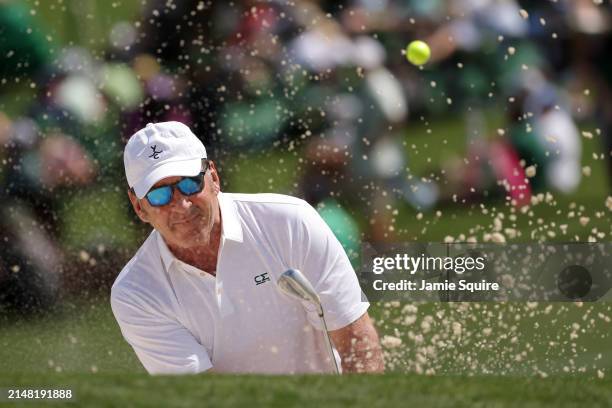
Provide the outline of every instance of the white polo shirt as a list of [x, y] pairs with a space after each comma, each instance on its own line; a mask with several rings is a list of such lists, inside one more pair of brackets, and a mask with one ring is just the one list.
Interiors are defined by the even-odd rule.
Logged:
[[320, 295], [329, 331], [345, 327], [363, 315], [369, 306], [362, 296], [356, 275], [341, 245], [325, 222], [309, 204], [297, 198], [274, 194], [239, 194], [219, 193], [219, 199], [222, 221], [222, 235], [215, 277], [175, 258], [158, 232], [154, 230], [118, 276], [112, 288], [111, 305], [124, 337], [133, 348], [146, 370], [153, 374], [199, 373], [212, 368], [214, 372], [283, 373], [332, 372], [333, 366], [328, 355], [320, 321], [313, 308], [306, 312], [305, 305], [281, 293], [276, 286], [277, 278], [288, 268], [300, 269]]

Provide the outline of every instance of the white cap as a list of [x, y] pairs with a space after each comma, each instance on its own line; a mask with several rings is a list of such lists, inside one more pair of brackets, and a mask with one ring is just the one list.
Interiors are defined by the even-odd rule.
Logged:
[[129, 186], [134, 189], [136, 196], [142, 199], [152, 186], [160, 180], [167, 177], [182, 176], [196, 176], [201, 171], [202, 159], [208, 158], [203, 144], [192, 132], [189, 127], [179, 122], [161, 122], [159, 123], [151, 123], [131, 136], [124, 149], [124, 163], [126, 176]]

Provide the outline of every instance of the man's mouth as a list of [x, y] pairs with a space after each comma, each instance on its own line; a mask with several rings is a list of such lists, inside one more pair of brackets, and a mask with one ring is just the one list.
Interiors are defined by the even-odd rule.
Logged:
[[200, 217], [198, 216], [200, 215], [196, 214], [190, 217], [178, 220], [173, 221], [172, 224], [173, 225], [178, 225], [182, 224], [191, 223], [195, 221]]

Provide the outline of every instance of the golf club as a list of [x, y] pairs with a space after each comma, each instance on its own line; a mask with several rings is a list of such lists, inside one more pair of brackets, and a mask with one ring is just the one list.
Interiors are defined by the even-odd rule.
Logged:
[[277, 285], [280, 291], [291, 297], [301, 301], [306, 301], [316, 306], [317, 308], [317, 313], [323, 324], [323, 332], [325, 337], [329, 355], [333, 363], [335, 372], [337, 374], [341, 374], [333, 351], [331, 340], [329, 336], [322, 306], [319, 297], [310, 283], [307, 279], [299, 270], [293, 269], [288, 269], [287, 271], [283, 272], [277, 281]]

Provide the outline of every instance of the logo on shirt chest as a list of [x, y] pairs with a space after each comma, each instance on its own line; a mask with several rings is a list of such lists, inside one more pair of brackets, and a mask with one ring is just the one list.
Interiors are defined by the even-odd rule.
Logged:
[[267, 272], [262, 274], [254, 276], [254, 281], [256, 285], [256, 286], [264, 283], [271, 280], [270, 279], [269, 275]]

